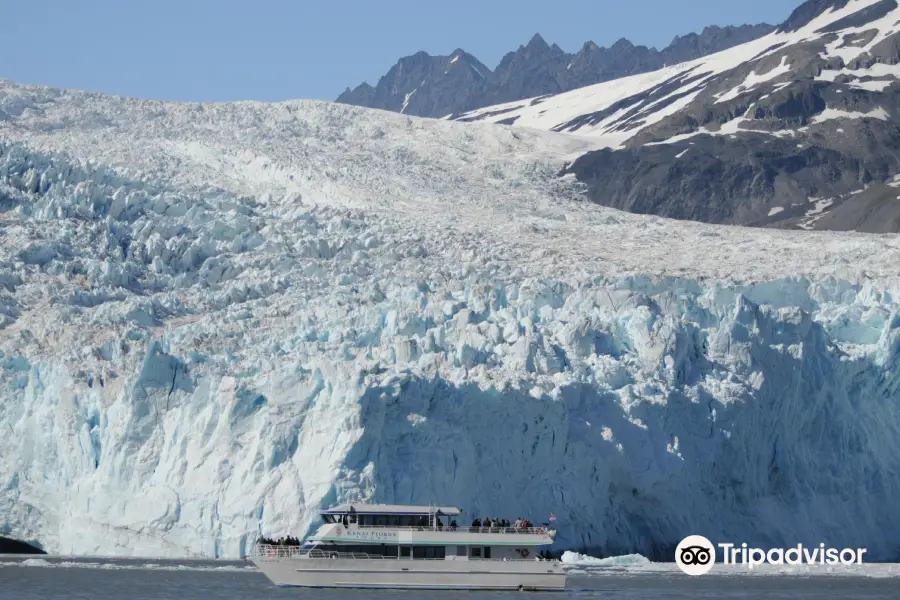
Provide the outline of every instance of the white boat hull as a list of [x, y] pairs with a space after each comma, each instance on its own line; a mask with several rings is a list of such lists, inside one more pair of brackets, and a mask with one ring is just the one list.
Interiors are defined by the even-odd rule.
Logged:
[[284, 587], [337, 588], [460, 590], [562, 590], [565, 586], [565, 572], [558, 561], [504, 561], [371, 559], [283, 557], [276, 558], [252, 557], [252, 561], [275, 585]]

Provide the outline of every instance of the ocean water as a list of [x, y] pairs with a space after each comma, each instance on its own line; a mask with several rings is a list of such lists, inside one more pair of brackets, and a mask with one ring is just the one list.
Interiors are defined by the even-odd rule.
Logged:
[[[500, 600], [520, 592], [450, 592], [280, 589], [274, 586], [248, 563], [231, 561], [182, 561], [160, 560], [8, 557], [0, 556], [0, 600], [117, 600], [124, 599], [157, 600], [266, 600], [270, 599], [327, 600], [381, 600], [429, 598], [479, 600]], [[578, 569], [569, 574], [566, 591], [533, 595], [564, 599], [677, 599], [696, 600], [729, 598], [774, 600], [783, 599], [900, 599], [900, 578], [885, 574], [876, 566], [862, 574], [743, 574], [735, 573], [689, 577], [665, 566], [651, 569]]]

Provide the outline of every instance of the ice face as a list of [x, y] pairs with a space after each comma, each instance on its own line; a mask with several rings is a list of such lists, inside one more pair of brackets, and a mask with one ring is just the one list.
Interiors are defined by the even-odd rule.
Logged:
[[897, 237], [725, 229], [628, 215], [578, 202], [577, 188], [553, 178], [562, 157], [580, 142], [544, 133], [423, 120], [319, 103], [171, 105], [5, 84], [0, 100], [0, 332], [0, 533], [38, 542], [53, 553], [240, 556], [258, 535], [305, 534], [321, 506], [351, 499], [463, 506], [467, 515], [545, 518], [557, 514], [558, 546], [651, 557], [689, 534], [752, 544], [866, 546], [873, 560], [893, 557], [900, 545], [898, 397]]

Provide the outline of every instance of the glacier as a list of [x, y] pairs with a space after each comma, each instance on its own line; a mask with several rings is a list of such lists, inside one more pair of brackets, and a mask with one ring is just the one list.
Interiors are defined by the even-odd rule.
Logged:
[[867, 547], [872, 561], [900, 556], [900, 413], [899, 236], [741, 229], [627, 214], [585, 202], [578, 182], [556, 176], [565, 163], [593, 146], [578, 136], [487, 124], [428, 120], [322, 102], [175, 104], [0, 82], [0, 432], [0, 534], [34, 542], [54, 554], [240, 557], [258, 535], [303, 534], [315, 523], [318, 506], [347, 500], [458, 504], [470, 515], [558, 517], [559, 546], [585, 553], [662, 557], [688, 533], [763, 547], [803, 544]]

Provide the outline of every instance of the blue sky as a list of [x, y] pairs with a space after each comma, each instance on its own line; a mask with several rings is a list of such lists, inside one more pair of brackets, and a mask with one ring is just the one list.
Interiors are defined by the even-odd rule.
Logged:
[[432, 54], [447, 54], [461, 47], [493, 69], [504, 53], [526, 43], [536, 31], [571, 53], [589, 39], [607, 47], [623, 36], [638, 44], [666, 46], [674, 35], [698, 31], [706, 25], [783, 21], [801, 0], [568, 0], [559, 2], [523, 0], [455, 0], [447, 3], [424, 0], [244, 0], [0, 0], [0, 38], [8, 50], [0, 55], [0, 79], [158, 99], [217, 101], [246, 99], [279, 100], [294, 98], [334, 99], [343, 89], [366, 80], [373, 84], [399, 57], [424, 50]]

